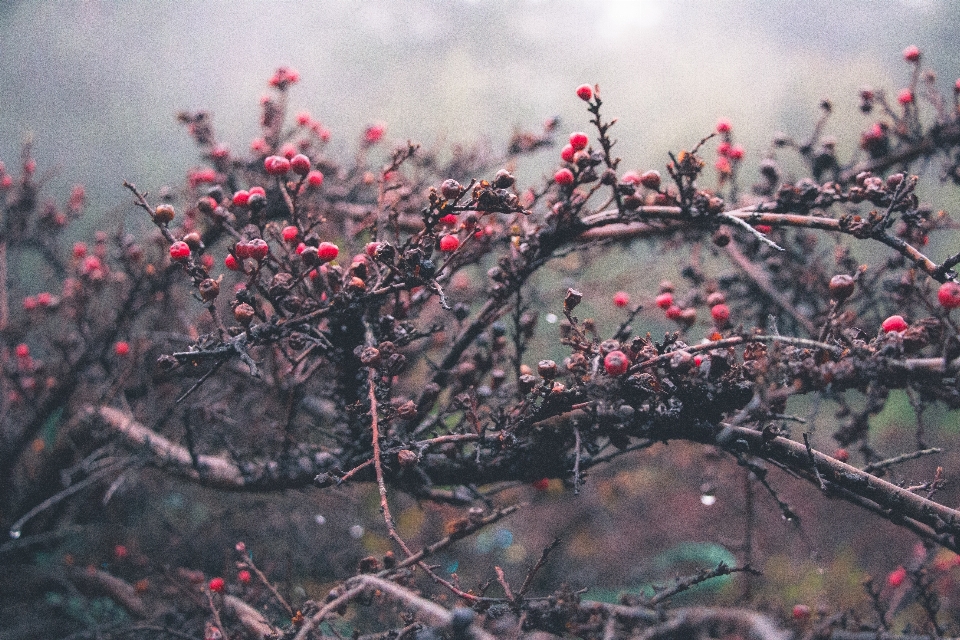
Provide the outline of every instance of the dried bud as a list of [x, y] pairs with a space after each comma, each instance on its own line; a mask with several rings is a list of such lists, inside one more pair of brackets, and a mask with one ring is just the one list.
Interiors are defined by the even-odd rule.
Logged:
[[242, 303], [234, 308], [234, 316], [237, 322], [247, 327], [255, 316], [255, 311], [252, 306], [246, 303]]
[[208, 302], [215, 299], [219, 295], [220, 289], [219, 281], [209, 278], [205, 278], [198, 286], [199, 293], [203, 300]]
[[583, 296], [581, 292], [572, 288], [568, 288], [564, 301], [564, 311], [571, 312], [581, 303]]
[[514, 185], [515, 179], [507, 170], [502, 169], [496, 173], [493, 183], [493, 187], [500, 189], [506, 189]]
[[829, 284], [831, 298], [838, 302], [841, 302], [848, 298], [855, 291], [855, 281], [853, 277], [845, 274], [839, 274], [832, 277]]
[[528, 393], [535, 387], [537, 380], [533, 375], [525, 374], [521, 375], [518, 381], [519, 385], [519, 388], [522, 393]]
[[416, 453], [408, 449], [402, 449], [397, 454], [398, 463], [399, 463], [401, 467], [408, 468], [416, 465], [418, 461], [418, 457]]
[[728, 245], [731, 239], [731, 235], [729, 231], [725, 228], [721, 228], [716, 230], [712, 236], [713, 243], [719, 247], [724, 247]]
[[543, 360], [538, 363], [538, 374], [545, 379], [551, 380], [557, 376], [557, 365], [555, 361], [551, 360]]
[[460, 196], [463, 189], [460, 183], [453, 179], [446, 179], [441, 186], [441, 195], [446, 199], [454, 199]]
[[381, 361], [380, 351], [374, 347], [365, 347], [360, 354], [360, 361], [364, 366], [373, 367], [377, 367]]
[[157, 206], [154, 212], [154, 220], [163, 223], [169, 223], [175, 216], [175, 210], [173, 206], [168, 204], [162, 204]]
[[397, 415], [401, 418], [407, 420], [416, 418], [417, 414], [417, 409], [416, 404], [412, 401], [407, 401], [399, 406], [397, 409]]

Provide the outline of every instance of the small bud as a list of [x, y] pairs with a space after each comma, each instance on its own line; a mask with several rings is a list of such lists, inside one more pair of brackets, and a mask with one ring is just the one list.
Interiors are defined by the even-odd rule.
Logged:
[[164, 223], [168, 223], [174, 219], [175, 215], [175, 210], [173, 206], [168, 204], [161, 204], [156, 207], [154, 214], [154, 219], [159, 222]]
[[234, 316], [237, 322], [244, 326], [249, 325], [255, 315], [255, 311], [252, 306], [246, 303], [241, 303], [234, 308]]
[[571, 312], [581, 303], [583, 296], [581, 292], [572, 288], [568, 288], [564, 301], [564, 311]]
[[557, 365], [555, 361], [551, 360], [543, 360], [538, 363], [538, 374], [545, 379], [551, 380], [557, 376]]
[[416, 465], [418, 458], [416, 453], [408, 449], [403, 449], [397, 452], [397, 456], [398, 462], [401, 467], [408, 468]]

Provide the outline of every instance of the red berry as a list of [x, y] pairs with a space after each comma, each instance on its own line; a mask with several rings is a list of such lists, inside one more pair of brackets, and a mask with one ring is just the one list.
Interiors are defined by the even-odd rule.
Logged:
[[374, 257], [378, 248], [379, 248], [381, 243], [374, 241], [366, 244], [365, 248], [365, 252], [369, 257]]
[[310, 158], [303, 154], [295, 154], [290, 160], [290, 166], [293, 172], [298, 175], [303, 176], [307, 175], [311, 168], [311, 162]]
[[629, 368], [629, 360], [625, 353], [619, 350], [614, 350], [607, 354], [604, 359], [604, 367], [607, 374], [611, 376], [620, 376], [626, 373]]
[[891, 332], [901, 332], [907, 329], [908, 325], [902, 316], [898, 315], [893, 315], [884, 320], [881, 326], [883, 331], [888, 333]]
[[249, 196], [258, 195], [264, 197], [266, 196], [265, 189], [259, 186], [249, 188]]
[[52, 295], [48, 292], [42, 292], [37, 294], [36, 298], [37, 304], [43, 307], [48, 307], [53, 303], [53, 299]]
[[947, 309], [952, 309], [960, 307], [960, 284], [953, 282], [946, 282], [939, 287], [938, 294], [938, 300], [941, 306]]
[[120, 560], [126, 558], [128, 554], [128, 550], [125, 546], [121, 544], [117, 544], [114, 548], [114, 557]]
[[281, 234], [284, 241], [292, 243], [298, 238], [299, 232], [296, 226], [285, 226], [282, 230]]
[[759, 224], [754, 226], [757, 231], [765, 235], [768, 234], [772, 231], [772, 226], [763, 224]]
[[582, 132], [575, 132], [570, 135], [569, 142], [572, 147], [576, 152], [584, 149], [588, 146], [589, 140], [588, 136]]
[[296, 118], [297, 125], [304, 126], [309, 125], [312, 120], [311, 114], [307, 111], [302, 111], [297, 113]]
[[898, 587], [902, 584], [906, 577], [907, 573], [904, 567], [900, 567], [888, 574], [887, 579], [888, 585], [894, 588]]
[[251, 581], [251, 573], [247, 570], [244, 569], [239, 571], [237, 576], [240, 583], [246, 584]]
[[729, 149], [728, 157], [733, 160], [737, 161], [741, 160], [744, 156], [745, 153], [744, 148], [738, 145], [734, 145]]
[[711, 315], [715, 323], [719, 326], [723, 326], [729, 321], [730, 315], [730, 310], [728, 305], [722, 303], [713, 306], [711, 309]]
[[460, 242], [457, 236], [453, 235], [445, 235], [440, 240], [439, 246], [441, 251], [446, 252], [453, 252], [460, 246]]
[[622, 177], [620, 181], [624, 183], [637, 185], [641, 184], [641, 178], [640, 174], [636, 171], [626, 171]]
[[458, 224], [458, 217], [454, 214], [448, 214], [440, 218], [439, 222], [444, 225], [451, 226]]
[[555, 173], [554, 178], [555, 183], [564, 186], [571, 185], [574, 181], [574, 175], [570, 170], [566, 168], [562, 168]]
[[293, 144], [287, 143], [280, 150], [280, 155], [289, 160], [291, 160], [297, 153], [297, 149]]
[[839, 461], [844, 463], [848, 462], [849, 458], [849, 452], [844, 448], [839, 448], [834, 452], [833, 457]]
[[381, 124], [370, 125], [365, 131], [364, 136], [365, 143], [374, 144], [381, 140], [385, 132], [385, 126]]
[[309, 186], [314, 187], [318, 187], [322, 185], [324, 180], [324, 175], [320, 171], [316, 170], [311, 170], [307, 175], [307, 182]]
[[16, 356], [21, 359], [29, 358], [30, 352], [28, 345], [21, 343], [16, 346], [15, 349]]
[[703, 356], [699, 355], [695, 355], [693, 359], [695, 367], [699, 367], [702, 365], [703, 361]]
[[248, 244], [251, 257], [258, 261], [262, 260], [269, 254], [269, 246], [263, 239], [257, 238], [250, 241]]
[[531, 485], [534, 488], [539, 491], [544, 491], [548, 489], [549, 485], [549, 478], [542, 478], [532, 482]]
[[730, 121], [724, 118], [718, 120], [716, 126], [716, 130], [718, 133], [725, 134], [730, 132], [732, 128]]
[[251, 248], [250, 244], [246, 241], [241, 241], [237, 242], [235, 246], [234, 251], [237, 257], [242, 260], [252, 257]]
[[665, 314], [668, 319], [674, 320], [678, 320], [682, 317], [683, 313], [683, 309], [676, 305], [671, 305], [666, 309]]
[[620, 307], [625, 307], [629, 304], [630, 300], [630, 296], [627, 292], [623, 291], [619, 291], [614, 294], [613, 298], [613, 302], [615, 306]]
[[317, 255], [322, 262], [328, 262], [335, 259], [339, 253], [339, 249], [337, 245], [329, 242], [321, 242], [317, 248]]
[[718, 146], [717, 151], [718, 155], [723, 156], [729, 156], [732, 146], [728, 141], [722, 141]]
[[911, 45], [904, 49], [903, 54], [904, 59], [908, 62], [912, 63], [916, 63], [921, 58], [921, 53], [918, 47], [914, 45]]
[[567, 162], [573, 162], [575, 151], [573, 147], [569, 143], [562, 148], [560, 155], [561, 159]]
[[226, 267], [230, 270], [234, 271], [239, 270], [239, 264], [237, 258], [235, 258], [233, 254], [228, 254], [225, 258], [224, 262]]
[[808, 618], [811, 614], [811, 610], [809, 606], [801, 604], [798, 604], [793, 607], [792, 612], [792, 617], [796, 620], [804, 620]]
[[29, 311], [35, 310], [38, 304], [36, 296], [28, 296], [23, 298], [22, 305], [24, 310]]
[[85, 257], [87, 253], [87, 245], [82, 242], [76, 242], [73, 247], [73, 256], [78, 259], [81, 259]]
[[130, 346], [128, 342], [124, 341], [117, 341], [114, 346], [114, 351], [117, 356], [125, 356], [129, 354], [130, 350]]
[[184, 261], [190, 257], [191, 251], [186, 242], [181, 241], [177, 241], [170, 246], [169, 251], [171, 259], [178, 261]]
[[658, 307], [665, 310], [670, 308], [673, 304], [673, 295], [669, 292], [665, 292], [657, 296], [655, 302]]
[[592, 99], [593, 95], [593, 91], [590, 85], [585, 84], [580, 86], [576, 90], [576, 94], [581, 100], [588, 101]]
[[904, 89], [899, 92], [897, 99], [899, 103], [903, 105], [908, 105], [914, 101], [914, 95], [910, 89]]
[[960, 78], [958, 78], [955, 82], [954, 88], [954, 92], [956, 93], [960, 93]]
[[655, 170], [649, 170], [640, 175], [640, 183], [646, 188], [654, 190], [658, 190], [661, 184], [661, 174]]
[[276, 176], [281, 176], [290, 171], [290, 161], [284, 157], [275, 155], [273, 156], [268, 156], [264, 161], [264, 168], [268, 174]]
[[225, 582], [223, 578], [217, 577], [210, 580], [209, 585], [210, 591], [217, 592], [222, 592], [225, 586]]

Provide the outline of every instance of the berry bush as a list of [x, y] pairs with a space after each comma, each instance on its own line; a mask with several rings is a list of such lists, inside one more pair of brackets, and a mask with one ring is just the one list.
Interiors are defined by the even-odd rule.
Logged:
[[[100, 217], [94, 240], [72, 242], [68, 225], [85, 209], [82, 186], [62, 204], [46, 199], [29, 144], [15, 170], [1, 169], [0, 326], [3, 342], [0, 522], [12, 538], [0, 546], [4, 618], [12, 637], [344, 637], [707, 637], [938, 637], [958, 632], [960, 516], [950, 462], [957, 462], [952, 410], [960, 409], [960, 347], [957, 233], [949, 214], [922, 199], [921, 168], [949, 186], [960, 185], [960, 79], [944, 96], [916, 46], [903, 51], [909, 81], [892, 102], [881, 89], [860, 91], [864, 131], [849, 151], [830, 136], [831, 102], [805, 138], [777, 134], [750, 181], [740, 171], [747, 151], [736, 142], [737, 127], [727, 119], [655, 168], [626, 169], [615, 151], [614, 124], [598, 86], [570, 88], [586, 113], [571, 134], [554, 118], [535, 132], [516, 132], [502, 154], [483, 147], [428, 151], [411, 142], [392, 146], [381, 122], [360, 133], [353, 157], [336, 159], [327, 149], [332, 133], [309, 112], [287, 113], [298, 72], [278, 68], [261, 103], [260, 134], [243, 154], [230, 150], [207, 111], [177, 116], [199, 148], [200, 164], [176, 190], [132, 180], [123, 185], [146, 225], [128, 230]], [[638, 532], [694, 519], [687, 497], [708, 508], [720, 493], [737, 494], [738, 512], [687, 537], [725, 551], [651, 585], [610, 596], [584, 582], [570, 540], [543, 540], [518, 569], [497, 561], [458, 568], [456, 550], [512, 535], [504, 525], [545, 503], [575, 531], [579, 520], [597, 515], [595, 484], [623, 496], [644, 491], [639, 476], [676, 469], [675, 480], [653, 489], [656, 518], [621, 502], [611, 563], [644, 555]], [[917, 541], [910, 553], [880, 559], [878, 578], [865, 576], [838, 600], [782, 586], [766, 565], [788, 540], [822, 539], [841, 529], [877, 542], [866, 521]], [[379, 538], [357, 525], [349, 530], [366, 548], [292, 538], [296, 523], [317, 508], [349, 510], [349, 489], [372, 486]], [[631, 262], [641, 252], [675, 275], [663, 281], [638, 266], [610, 295], [577, 275]], [[520, 155], [556, 154], [550, 177], [514, 176]], [[915, 419], [897, 438], [879, 437], [870, 420], [897, 410]], [[825, 503], [852, 528], [806, 517]], [[220, 501], [233, 507], [205, 516]]]

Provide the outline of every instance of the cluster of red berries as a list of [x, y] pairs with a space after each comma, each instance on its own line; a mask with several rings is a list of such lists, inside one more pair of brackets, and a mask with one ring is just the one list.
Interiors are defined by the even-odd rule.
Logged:
[[745, 154], [743, 147], [732, 143], [732, 126], [729, 120], [722, 118], [717, 122], [716, 129], [717, 133], [721, 135], [722, 139], [717, 148], [717, 158], [715, 167], [720, 174], [723, 180], [731, 174], [736, 163], [740, 162], [743, 158]]
[[[667, 318], [685, 325], [690, 326], [696, 321], [696, 309], [692, 307], [683, 308], [675, 303], [673, 284], [666, 281], [660, 285], [660, 292], [655, 299], [656, 306], [663, 310]], [[706, 303], [710, 308], [711, 318], [718, 328], [726, 327], [729, 322], [731, 313], [723, 293], [716, 291], [708, 295]]]

